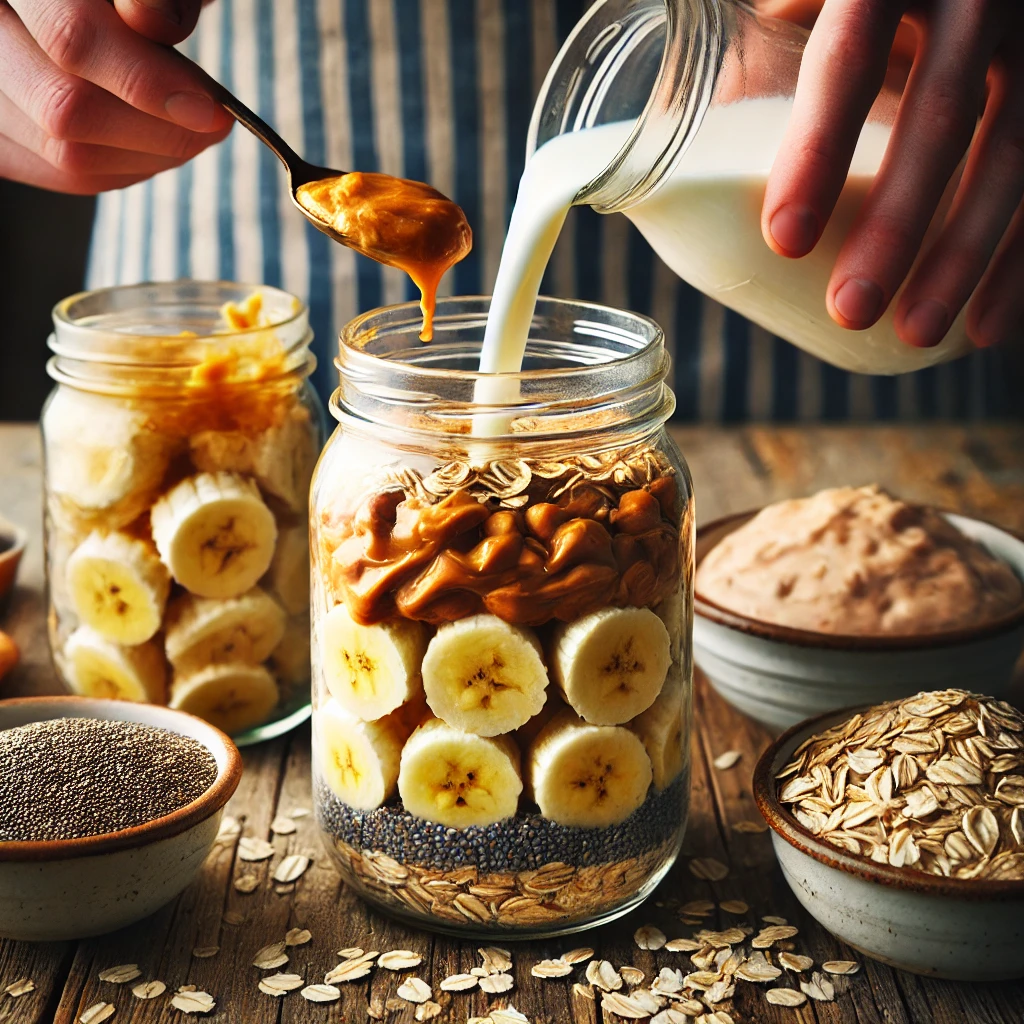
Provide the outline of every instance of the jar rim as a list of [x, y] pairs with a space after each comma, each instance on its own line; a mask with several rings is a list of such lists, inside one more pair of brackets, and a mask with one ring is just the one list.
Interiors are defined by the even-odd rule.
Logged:
[[[119, 395], [172, 396], [191, 380], [191, 374], [213, 361], [223, 360], [224, 385], [230, 387], [265, 384], [286, 378], [309, 376], [317, 362], [309, 349], [313, 335], [309, 326], [307, 306], [301, 299], [279, 288], [235, 282], [185, 279], [114, 286], [79, 292], [60, 301], [52, 309], [54, 329], [47, 342], [53, 355], [47, 363], [47, 372], [56, 382], [83, 390]], [[255, 295], [261, 296], [260, 312], [266, 322], [233, 330], [224, 326], [223, 308], [228, 303], [242, 304]]]
[[[527, 359], [550, 364], [513, 373], [486, 373], [452, 364], [478, 361], [490, 296], [456, 296], [437, 300], [434, 341], [424, 345], [418, 338], [421, 315], [418, 303], [409, 302], [372, 310], [353, 319], [339, 334], [339, 385], [329, 404], [335, 419], [350, 426], [372, 424], [373, 428], [408, 436], [479, 440], [479, 417], [493, 417], [486, 437], [523, 443], [633, 426], [660, 425], [671, 415], [675, 399], [665, 383], [670, 364], [661, 327], [648, 316], [583, 300], [538, 297], [527, 348]], [[373, 343], [383, 352], [366, 351]]]

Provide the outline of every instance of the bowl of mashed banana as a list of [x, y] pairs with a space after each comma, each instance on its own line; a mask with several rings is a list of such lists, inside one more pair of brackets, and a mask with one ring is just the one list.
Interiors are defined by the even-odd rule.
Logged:
[[719, 694], [745, 714], [773, 728], [786, 728], [805, 718], [839, 708], [902, 698], [925, 689], [956, 687], [969, 678], [973, 687], [997, 697], [1006, 694], [1024, 644], [1024, 539], [985, 521], [902, 500], [875, 485], [835, 488], [711, 522], [697, 531], [694, 639], [694, 660]]

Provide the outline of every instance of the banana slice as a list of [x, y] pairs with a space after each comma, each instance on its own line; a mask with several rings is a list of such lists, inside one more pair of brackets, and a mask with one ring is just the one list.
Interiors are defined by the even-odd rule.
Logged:
[[688, 748], [687, 718], [683, 692], [681, 670], [677, 664], [672, 664], [662, 692], [652, 706], [626, 726], [640, 738], [651, 761], [654, 785], [659, 790], [663, 789], [679, 776], [686, 764]]
[[152, 545], [119, 532], [104, 534], [94, 531], [79, 545], [67, 560], [65, 574], [67, 590], [74, 609], [80, 619], [108, 640], [127, 645], [140, 644], [152, 638], [160, 628], [170, 586], [170, 576]]
[[230, 735], [236, 734], [266, 721], [279, 699], [279, 692], [275, 680], [264, 667], [239, 664], [212, 665], [192, 674], [175, 678], [171, 688], [170, 707], [187, 712], [202, 718]]
[[414, 731], [403, 748], [398, 783], [399, 792], [406, 810], [415, 816], [454, 828], [489, 825], [515, 815], [522, 786], [519, 750], [508, 736], [489, 738], [462, 732], [438, 719], [430, 719]]
[[320, 627], [319, 658], [327, 687], [333, 697], [352, 715], [368, 721], [383, 717], [409, 700], [421, 690], [420, 666], [427, 643], [426, 629], [421, 623], [403, 619], [367, 626], [354, 622], [344, 605], [337, 605], [323, 619]]
[[606, 608], [555, 628], [552, 638], [551, 659], [552, 672], [567, 701], [581, 717], [591, 724], [612, 725], [625, 723], [651, 706], [661, 691], [671, 660], [669, 635], [661, 619], [651, 610], [644, 608]]
[[252, 435], [239, 431], [202, 431], [190, 437], [190, 459], [198, 470], [208, 472], [229, 471], [254, 476], [262, 491], [281, 502], [292, 512], [307, 511], [309, 486], [319, 452], [319, 430], [308, 409], [299, 403], [291, 407], [278, 424], [258, 434]]
[[224, 598], [237, 596], [250, 589], [267, 570], [273, 557], [277, 534], [276, 522], [252, 482], [238, 475], [228, 473], [204, 474], [183, 480], [159, 500], [151, 509], [152, 534], [161, 558], [177, 582], [193, 593], [203, 597]]
[[350, 807], [360, 810], [371, 810], [381, 806], [396, 790], [403, 745], [411, 730], [398, 712], [372, 722], [363, 721], [351, 715], [334, 700], [329, 700], [316, 713], [317, 758], [324, 780], [338, 798]]
[[561, 825], [584, 827], [606, 827], [620, 823], [642, 805], [652, 780], [652, 765], [641, 741], [634, 733], [620, 726], [597, 726], [586, 723], [570, 710], [554, 717], [541, 732], [528, 752], [527, 774], [530, 790], [543, 816]]
[[150, 429], [144, 415], [111, 398], [60, 388], [54, 392], [43, 413], [43, 425], [47, 448], [46, 472], [49, 490], [67, 501], [81, 513], [103, 512], [102, 520], [109, 530], [125, 525], [144, 512], [155, 496], [168, 466], [174, 444], [173, 440]]
[[422, 662], [423, 684], [428, 704], [435, 715], [456, 728], [483, 736], [494, 736], [515, 730], [541, 711], [545, 702], [548, 676], [541, 654], [541, 645], [532, 631], [510, 624], [491, 614], [478, 614], [441, 625], [430, 642]]
[[163, 653], [157, 643], [150, 642], [128, 647], [113, 643], [88, 626], [80, 626], [68, 639], [63, 650], [63, 659], [69, 684], [74, 693], [83, 696], [146, 703], [162, 703], [165, 697], [166, 669]]
[[209, 665], [233, 662], [257, 664], [267, 659], [283, 637], [286, 623], [286, 615], [280, 605], [258, 586], [242, 595], [222, 600], [183, 594], [172, 602], [168, 615], [165, 645], [167, 656], [178, 674], [187, 674]]
[[308, 612], [310, 601], [310, 578], [309, 531], [306, 522], [299, 525], [280, 528], [273, 558], [265, 582], [290, 615], [297, 615]]
[[270, 661], [271, 668], [281, 685], [286, 688], [304, 685], [308, 687], [311, 675], [311, 651], [310, 624], [308, 616], [301, 616], [287, 622], [282, 638], [271, 654]]

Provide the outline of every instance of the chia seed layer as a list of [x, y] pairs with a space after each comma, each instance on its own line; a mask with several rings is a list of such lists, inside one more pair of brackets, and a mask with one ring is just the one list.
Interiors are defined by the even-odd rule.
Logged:
[[204, 745], [189, 737], [139, 723], [81, 718], [61, 718], [0, 731], [0, 841], [41, 841], [64, 840], [110, 833], [149, 822], [184, 807], [203, 794], [217, 778], [216, 760]]
[[537, 812], [521, 814], [489, 826], [475, 826], [460, 830], [420, 819], [406, 812], [399, 802], [367, 812], [356, 811], [338, 799], [320, 777], [315, 778], [317, 814], [321, 829], [355, 849], [381, 852], [400, 863], [445, 871], [468, 865], [476, 866], [481, 875], [532, 870], [556, 862], [580, 867], [623, 861], [641, 856], [671, 841], [682, 824], [686, 797], [685, 776], [680, 776], [661, 792], [654, 792], [624, 823], [606, 828], [587, 828], [563, 826], [546, 819]]

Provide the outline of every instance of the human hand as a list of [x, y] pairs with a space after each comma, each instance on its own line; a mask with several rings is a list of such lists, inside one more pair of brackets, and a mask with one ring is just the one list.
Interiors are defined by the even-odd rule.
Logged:
[[45, 0], [0, 0], [0, 175], [55, 191], [88, 194], [123, 187], [185, 162], [229, 133], [232, 120], [212, 97], [209, 81], [203, 72], [169, 47], [190, 35], [198, 18], [202, 0]]
[[[803, 58], [792, 118], [770, 175], [762, 211], [762, 232], [773, 251], [796, 258], [814, 248], [842, 189], [859, 133], [883, 81], [894, 39], [913, 28], [918, 44], [883, 164], [836, 261], [825, 297], [830, 314], [841, 326], [862, 330], [878, 320], [907, 276], [946, 186], [970, 147], [949, 213], [940, 232], [908, 279], [893, 318], [898, 336], [908, 344], [924, 348], [937, 344], [969, 298], [967, 329], [973, 343], [983, 347], [1003, 340], [1017, 329], [1024, 314], [1024, 70], [1024, 16], [1010, 0], [824, 0]], [[771, 13], [786, 16], [787, 3], [805, 20], [814, 0], [776, 0]]]

